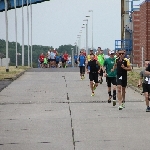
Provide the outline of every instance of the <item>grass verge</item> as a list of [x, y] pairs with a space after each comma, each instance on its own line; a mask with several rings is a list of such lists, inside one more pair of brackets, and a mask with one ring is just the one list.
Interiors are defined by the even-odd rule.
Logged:
[[[136, 88], [139, 88], [137, 87], [138, 83], [138, 82], [140, 78], [140, 71], [138, 70], [131, 70], [133, 71], [129, 71], [128, 74], [128, 86], [132, 86]], [[142, 87], [141, 87], [138, 89], [142, 91]]]
[[15, 78], [16, 77], [21, 73], [28, 69], [30, 67], [24, 66], [18, 66], [18, 68], [17, 68], [14, 66], [9, 66], [9, 72], [6, 72], [6, 68], [4, 67], [0, 67], [0, 80], [11, 79]]

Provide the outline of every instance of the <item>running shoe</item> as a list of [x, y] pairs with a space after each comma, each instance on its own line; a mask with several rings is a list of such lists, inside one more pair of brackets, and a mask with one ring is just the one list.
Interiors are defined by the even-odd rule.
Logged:
[[93, 96], [95, 95], [94, 92], [90, 95]]
[[111, 100], [108, 100], [108, 103], [111, 103]]
[[120, 111], [121, 110], [123, 109], [122, 105], [118, 107]]
[[116, 100], [113, 100], [113, 106], [117, 105], [116, 104]]
[[150, 107], [147, 107], [146, 112], [150, 112]]
[[122, 107], [125, 108], [125, 103], [122, 103]]

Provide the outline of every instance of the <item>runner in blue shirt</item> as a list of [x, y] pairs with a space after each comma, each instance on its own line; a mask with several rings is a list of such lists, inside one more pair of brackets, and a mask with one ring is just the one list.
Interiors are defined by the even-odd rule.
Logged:
[[77, 67], [78, 63], [78, 55], [76, 54], [74, 55], [75, 67]]
[[77, 60], [79, 60], [79, 64], [80, 72], [81, 79], [82, 81], [85, 77], [84, 78], [85, 70], [85, 64], [86, 58], [83, 53], [83, 51], [80, 51], [79, 59]]

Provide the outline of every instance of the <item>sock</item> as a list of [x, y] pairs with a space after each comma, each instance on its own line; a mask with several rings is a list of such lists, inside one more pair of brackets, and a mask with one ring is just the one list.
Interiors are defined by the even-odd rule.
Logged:
[[108, 92], [109, 96], [111, 96], [111, 91]]
[[116, 90], [113, 90], [113, 100], [116, 100]]

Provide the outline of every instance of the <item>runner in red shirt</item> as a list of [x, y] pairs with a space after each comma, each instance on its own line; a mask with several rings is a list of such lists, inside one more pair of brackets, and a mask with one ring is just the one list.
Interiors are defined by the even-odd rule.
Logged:
[[43, 53], [41, 53], [41, 55], [39, 57], [40, 63], [40, 67], [43, 68], [44, 59], [45, 57]]
[[68, 56], [69, 56], [66, 51], [63, 56], [64, 60], [64, 65], [66, 69], [66, 61], [68, 61]]

